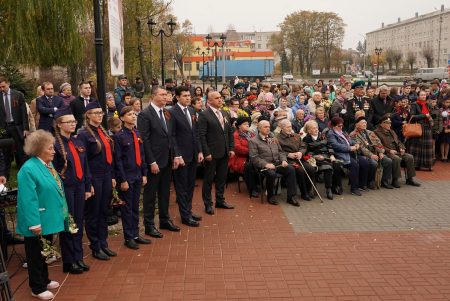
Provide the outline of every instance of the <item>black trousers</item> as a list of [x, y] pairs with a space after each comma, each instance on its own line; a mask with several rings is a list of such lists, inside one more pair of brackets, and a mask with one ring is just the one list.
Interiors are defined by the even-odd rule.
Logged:
[[269, 170], [261, 171], [266, 179], [267, 194], [269, 199], [274, 195], [274, 185], [277, 174], [281, 174], [284, 178], [286, 183], [287, 189], [287, 200], [295, 196], [297, 188], [296, 185], [296, 172], [294, 167], [290, 165], [286, 167], [279, 166], [274, 170]]
[[[24, 243], [27, 262], [28, 267], [27, 267], [29, 278], [29, 285], [31, 289], [34, 294], [39, 294], [47, 290], [47, 286], [50, 282], [48, 271], [48, 267], [45, 261], [45, 259], [41, 254], [42, 249], [39, 237], [24, 237]], [[53, 238], [53, 235], [45, 235], [44, 238], [51, 242]]]
[[256, 190], [257, 176], [257, 174], [253, 166], [250, 162], [246, 162], [244, 166], [244, 172], [243, 177], [247, 187], [248, 192], [251, 193], [251, 192]]
[[210, 161], [205, 161], [204, 176], [203, 184], [202, 189], [202, 196], [205, 206], [212, 206], [212, 198], [211, 193], [213, 181], [215, 183], [216, 201], [216, 205], [225, 202], [224, 192], [228, 170], [228, 156], [223, 157], [218, 159], [213, 159]]
[[192, 202], [195, 185], [197, 162], [196, 160], [192, 160], [191, 162], [182, 167], [180, 167], [173, 172], [175, 191], [176, 189], [176, 197], [181, 219], [186, 221], [192, 218]]
[[304, 167], [304, 170], [300, 165], [300, 167], [296, 169], [295, 168], [296, 172], [297, 183], [300, 189], [301, 193], [302, 197], [303, 196], [310, 192], [312, 188], [312, 185], [306, 174], [307, 173], [311, 179], [312, 180], [314, 181], [316, 174], [316, 168], [309, 164], [308, 162], [302, 161], [302, 163]]
[[165, 223], [170, 220], [169, 213], [170, 184], [171, 174], [171, 164], [169, 163], [166, 167], [160, 168], [160, 172], [157, 174], [152, 174], [150, 169], [148, 175], [148, 181], [144, 188], [143, 202], [143, 206], [144, 226], [146, 230], [155, 225], [154, 222], [156, 202], [156, 199], [158, 196], [159, 223]]

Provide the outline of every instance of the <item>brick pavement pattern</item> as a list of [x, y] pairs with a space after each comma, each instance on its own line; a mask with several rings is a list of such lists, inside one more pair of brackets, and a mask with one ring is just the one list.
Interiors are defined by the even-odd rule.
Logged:
[[[121, 236], [110, 237], [111, 248], [118, 251], [118, 256], [107, 262], [94, 261], [89, 254], [86, 260], [92, 271], [79, 275], [69, 275], [54, 300], [60, 301], [79, 300], [87, 301], [92, 300], [265, 300], [450, 300], [450, 234], [448, 230], [449, 199], [443, 196], [450, 194], [448, 166], [440, 162], [433, 173], [421, 172], [419, 177], [425, 186], [418, 189], [402, 187], [398, 192], [399, 200], [390, 199], [384, 191], [367, 193], [374, 195], [373, 199], [358, 200], [346, 194], [343, 198], [321, 204], [316, 200], [298, 208], [260, 204], [258, 199], [249, 200], [245, 192], [238, 195], [235, 183], [229, 185], [226, 196], [228, 202], [237, 205], [235, 210], [217, 210], [214, 216], [204, 214], [200, 229], [183, 227], [180, 233], [164, 232], [164, 239], [152, 239], [153, 243], [136, 251], [125, 248]], [[37, 300], [31, 296], [26, 282], [16, 291], [15, 298], [20, 301]], [[63, 283], [66, 276], [59, 266], [49, 268], [51, 278]], [[26, 270], [20, 270], [11, 281], [13, 291], [26, 279]], [[200, 189], [196, 188], [194, 210], [201, 213]], [[175, 222], [180, 225], [176, 204], [172, 203], [170, 209]], [[313, 213], [324, 214], [324, 218], [303, 220]], [[326, 217], [334, 216], [335, 226]], [[413, 224], [414, 230], [408, 229]], [[11, 262], [12, 271], [15, 263]]]

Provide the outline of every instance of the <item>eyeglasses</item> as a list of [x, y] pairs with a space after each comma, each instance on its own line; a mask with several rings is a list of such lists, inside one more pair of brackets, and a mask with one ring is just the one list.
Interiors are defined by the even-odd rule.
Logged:
[[75, 120], [69, 120], [71, 121], [59, 122], [62, 124], [67, 124], [71, 125], [79, 123]]
[[87, 114], [98, 115], [102, 115], [105, 113], [102, 111], [100, 112], [90, 112]]
[[338, 128], [342, 128], [344, 126], [341, 124], [335, 126]]

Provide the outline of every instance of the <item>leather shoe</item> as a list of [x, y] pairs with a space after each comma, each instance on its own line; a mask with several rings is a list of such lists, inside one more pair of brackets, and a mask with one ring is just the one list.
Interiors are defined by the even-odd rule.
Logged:
[[312, 200], [315, 199], [315, 195], [314, 192], [309, 192], [308, 194], [310, 199]]
[[307, 193], [306, 195], [302, 195], [301, 198], [302, 199], [306, 201], [311, 201], [311, 199], [309, 195]]
[[374, 190], [375, 188], [375, 182], [373, 181], [371, 181], [368, 186], [369, 189]]
[[179, 232], [180, 230], [180, 228], [174, 224], [173, 223], [171, 220], [166, 221], [168, 222], [162, 223], [160, 225], [160, 229], [164, 229], [175, 232]]
[[69, 264], [71, 263], [63, 263], [63, 271], [64, 273], [77, 274], [81, 274], [83, 273], [83, 269], [75, 263]]
[[254, 189], [251, 193], [251, 197], [254, 198], [258, 198], [259, 197], [259, 193], [255, 190]]
[[381, 187], [383, 187], [387, 189], [394, 189], [394, 187], [388, 183], [386, 182], [382, 182], [381, 185]]
[[135, 239], [128, 239], [130, 240], [125, 240], [124, 245], [129, 248], [135, 250], [139, 249], [139, 245], [133, 240]]
[[196, 221], [201, 221], [202, 219], [203, 218], [199, 215], [192, 213], [191, 214], [192, 219], [194, 219]]
[[333, 200], [333, 194], [331, 188], [327, 188], [326, 191], [326, 195], [329, 200]]
[[200, 225], [198, 221], [197, 221], [192, 218], [187, 220], [182, 220], [182, 224], [192, 227], [199, 227], [199, 225]]
[[393, 180], [391, 185], [396, 188], [400, 188], [400, 186], [398, 182], [398, 179], [395, 179]]
[[144, 237], [139, 236], [136, 238], [134, 238], [134, 241], [139, 244], [151, 244], [151, 240], [143, 238]]
[[277, 205], [279, 204], [275, 197], [273, 196], [268, 198], [268, 203], [272, 205]]
[[211, 205], [207, 205], [205, 208], [205, 212], [210, 215], [214, 215], [214, 210]]
[[360, 190], [352, 190], [351, 193], [352, 195], [361, 196], [363, 195], [361, 193]]
[[105, 251], [103, 252], [110, 257], [114, 257], [117, 256], [117, 253], [113, 251], [108, 248], [104, 248], [101, 250]]
[[299, 207], [300, 205], [298, 201], [293, 197], [292, 198], [288, 198], [287, 203], [288, 203], [294, 206]]
[[151, 227], [145, 230], [145, 234], [155, 238], [162, 238], [163, 236], [164, 235], [153, 226], [151, 226]]
[[215, 206], [216, 208], [229, 209], [234, 209], [234, 206], [229, 204], [224, 201], [220, 203], [216, 203]]
[[334, 194], [338, 195], [342, 195], [342, 188], [338, 186], [337, 186], [333, 188], [332, 191]]
[[85, 271], [89, 271], [90, 269], [90, 267], [86, 264], [85, 264], [83, 260], [80, 260], [76, 262], [78, 266], [82, 268], [84, 272]]
[[411, 178], [406, 180], [406, 184], [411, 186], [420, 187], [421, 185], [421, 184], [415, 181], [413, 181], [415, 180]]
[[99, 251], [92, 251], [92, 254], [94, 258], [101, 260], [109, 260], [110, 258], [104, 251], [100, 249]]

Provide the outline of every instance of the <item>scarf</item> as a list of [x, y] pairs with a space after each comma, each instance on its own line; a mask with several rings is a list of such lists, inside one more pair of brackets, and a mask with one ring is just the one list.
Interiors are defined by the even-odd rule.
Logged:
[[417, 99], [417, 104], [421, 106], [422, 115], [423, 114], [429, 114], [429, 111], [427, 106], [427, 102], [422, 100]]

